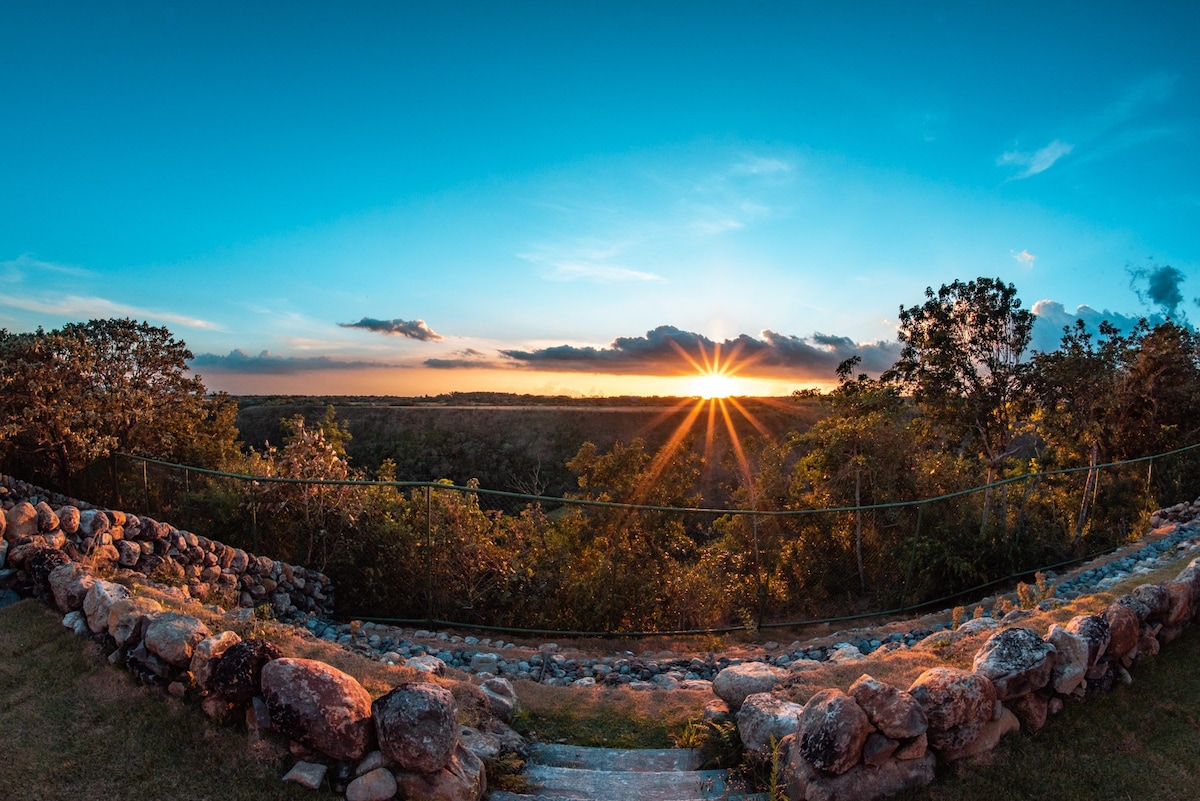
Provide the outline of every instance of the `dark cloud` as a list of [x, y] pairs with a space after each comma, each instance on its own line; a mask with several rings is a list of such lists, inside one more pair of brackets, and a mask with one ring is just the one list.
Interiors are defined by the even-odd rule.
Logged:
[[[1083, 320], [1089, 332], [1097, 334], [1100, 322], [1107, 321], [1122, 332], [1128, 332], [1140, 321], [1140, 317], [1121, 314], [1107, 310], [1100, 311], [1086, 305], [1078, 306], [1074, 313], [1068, 312], [1061, 302], [1049, 300], [1043, 300], [1033, 304], [1032, 311], [1035, 316], [1030, 346], [1032, 350], [1046, 352], [1055, 350], [1060, 346], [1064, 328], [1074, 326], [1077, 320]], [[1160, 316], [1154, 315], [1147, 319], [1152, 325], [1163, 321]]]
[[324, 356], [296, 357], [283, 357], [265, 350], [253, 357], [243, 350], [237, 349], [224, 356], [208, 353], [199, 354], [192, 359], [190, 364], [193, 369], [209, 368], [214, 370], [240, 373], [285, 375], [318, 370], [347, 370], [367, 368], [396, 367], [396, 365], [379, 362], [365, 361], [343, 361]]
[[434, 331], [421, 319], [406, 321], [401, 319], [383, 320], [365, 317], [355, 323], [338, 323], [341, 328], [358, 328], [390, 336], [401, 336], [416, 340], [437, 342], [442, 340], [443, 336]]
[[433, 358], [427, 359], [422, 363], [427, 367], [437, 369], [483, 368], [503, 368], [511, 365], [486, 358], [488, 354], [473, 348], [465, 348], [454, 353], [455, 358]]
[[691, 373], [697, 365], [711, 363], [718, 355], [721, 364], [733, 364], [738, 375], [766, 377], [790, 377], [799, 379], [830, 380], [839, 362], [856, 354], [861, 356], [863, 369], [877, 373], [891, 366], [899, 354], [900, 344], [884, 342], [859, 344], [845, 337], [815, 334], [809, 339], [764, 330], [758, 339], [745, 334], [718, 342], [701, 335], [669, 326], [660, 326], [643, 336], [616, 338], [608, 348], [563, 345], [531, 351], [505, 350], [500, 353], [524, 368], [540, 370], [642, 375]]
[[1130, 285], [1142, 303], [1160, 309], [1166, 317], [1180, 319], [1186, 323], [1186, 316], [1180, 308], [1184, 300], [1181, 285], [1186, 277], [1182, 271], [1169, 265], [1152, 265], [1138, 268], [1129, 267]]

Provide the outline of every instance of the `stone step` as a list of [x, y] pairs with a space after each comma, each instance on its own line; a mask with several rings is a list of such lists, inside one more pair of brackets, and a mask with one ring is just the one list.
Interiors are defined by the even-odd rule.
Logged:
[[529, 761], [540, 765], [606, 771], [650, 772], [657, 771], [694, 771], [700, 768], [702, 759], [699, 751], [695, 749], [615, 749], [554, 744], [540, 744], [532, 747]]
[[[571, 799], [575, 801], [634, 799], [638, 801], [702, 801], [747, 797], [741, 788], [730, 786], [727, 772], [719, 770], [701, 771], [620, 771], [594, 770], [533, 764], [527, 766], [526, 776], [535, 790], [531, 797], [541, 799]], [[493, 794], [493, 801], [502, 801]]]

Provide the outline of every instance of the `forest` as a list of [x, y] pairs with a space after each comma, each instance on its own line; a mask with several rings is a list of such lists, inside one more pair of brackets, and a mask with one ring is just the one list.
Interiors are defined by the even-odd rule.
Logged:
[[613, 633], [747, 627], [914, 607], [1109, 549], [1144, 533], [1150, 510], [1199, 494], [1200, 337], [1183, 321], [1140, 322], [1133, 330], [1067, 328], [1054, 352], [1029, 351], [1033, 318], [1010, 283], [980, 278], [946, 284], [900, 312], [901, 358], [879, 377], [859, 372], [857, 357], [840, 364], [832, 392], [776, 400], [772, 426], [728, 426], [725, 448], [706, 448], [705, 419], [736, 418], [731, 400], [696, 401], [682, 413], [696, 424], [667, 426], [668, 436], [581, 443], [566, 459], [544, 464], [490, 441], [472, 457], [491, 465], [488, 484], [461, 472], [451, 444], [413, 441], [351, 457], [352, 430], [330, 404], [323, 415], [289, 414], [278, 421], [278, 444], [243, 441], [235, 399], [211, 393], [188, 371], [189, 350], [166, 329], [126, 319], [97, 320], [27, 333], [0, 332], [0, 454], [4, 472], [95, 502], [147, 513], [218, 540], [323, 570], [336, 580], [341, 615], [551, 630]]

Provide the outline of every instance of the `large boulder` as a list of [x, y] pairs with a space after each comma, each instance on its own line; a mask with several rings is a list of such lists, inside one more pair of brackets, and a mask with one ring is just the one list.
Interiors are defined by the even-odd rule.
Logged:
[[1192, 583], [1174, 580], [1162, 583], [1168, 595], [1168, 608], [1163, 617], [1163, 623], [1165, 627], [1181, 626], [1192, 616], [1194, 595]]
[[73, 535], [77, 533], [79, 529], [80, 519], [80, 512], [77, 507], [70, 505], [61, 507], [56, 511], [59, 519], [59, 528], [67, 535]]
[[193, 652], [189, 668], [198, 687], [203, 691], [207, 692], [211, 690], [214, 670], [224, 654], [232, 647], [242, 641], [239, 635], [232, 631], [224, 631], [215, 635], [208, 637], [197, 643]]
[[26, 501], [22, 501], [15, 504], [5, 512], [6, 524], [4, 531], [4, 538], [11, 542], [16, 542], [25, 537], [30, 537], [38, 534], [38, 514], [34, 506]]
[[990, 679], [1000, 700], [1005, 701], [1040, 689], [1048, 685], [1054, 664], [1055, 649], [1053, 645], [1043, 640], [1036, 632], [1027, 628], [1018, 627], [999, 631], [992, 635], [975, 656], [973, 666], [974, 671]]
[[[1109, 658], [1114, 661], [1122, 660], [1135, 655], [1141, 627], [1140, 621], [1135, 611], [1131, 609], [1128, 603], [1114, 602], [1102, 613], [1110, 628], [1110, 640], [1106, 653]], [[1128, 599], [1129, 595], [1122, 598]]]
[[400, 790], [399, 798], [420, 799], [424, 801], [481, 801], [486, 789], [486, 776], [483, 762], [460, 743], [455, 749], [448, 762], [442, 770], [429, 774], [399, 771], [395, 774]]
[[285, 736], [334, 759], [352, 761], [360, 759], [373, 744], [374, 734], [371, 722], [371, 699], [363, 687], [352, 677], [322, 662], [304, 659], [282, 658], [270, 661], [262, 667], [261, 680], [262, 694], [267, 704], [272, 728]]
[[480, 684], [479, 689], [487, 701], [490, 710], [494, 716], [507, 723], [512, 722], [518, 699], [513, 684], [506, 678], [494, 677], [485, 680]]
[[47, 533], [59, 529], [60, 525], [60, 521], [58, 516], [54, 510], [44, 501], [39, 501], [34, 508], [37, 516], [38, 530], [43, 533]]
[[90, 630], [96, 634], [107, 633], [111, 606], [116, 601], [129, 598], [130, 594], [127, 588], [121, 585], [103, 580], [96, 580], [89, 589], [84, 599], [83, 610]]
[[787, 797], [799, 801], [872, 801], [896, 794], [908, 788], [927, 785], [935, 779], [936, 759], [931, 752], [918, 758], [903, 760], [891, 759], [876, 767], [860, 763], [841, 774], [830, 774], [817, 770], [801, 756], [798, 744], [799, 736], [786, 738], [783, 744], [783, 762], [781, 778], [787, 789]]
[[190, 615], [171, 612], [165, 612], [151, 617], [146, 627], [144, 639], [147, 649], [168, 664], [182, 668], [188, 668], [196, 645], [212, 634], [202, 621]]
[[1107, 652], [1111, 638], [1111, 628], [1108, 622], [1102, 615], [1083, 615], [1072, 618], [1066, 625], [1067, 630], [1081, 637], [1088, 647], [1088, 667], [1095, 665], [1100, 658]]
[[239, 705], [248, 704], [254, 696], [260, 693], [262, 669], [266, 664], [283, 656], [278, 647], [268, 641], [260, 639], [251, 639], [231, 645], [221, 656], [211, 671], [211, 680], [207, 688], [227, 701]]
[[1047, 639], [1055, 648], [1056, 653], [1054, 666], [1051, 673], [1050, 683], [1056, 693], [1063, 695], [1070, 695], [1078, 689], [1084, 680], [1089, 664], [1089, 645], [1082, 636], [1054, 623], [1048, 633]]
[[782, 670], [762, 662], [750, 662], [728, 667], [720, 671], [713, 680], [713, 692], [733, 709], [738, 709], [747, 696], [759, 693], [770, 692], [779, 682], [785, 674]]
[[425, 682], [410, 682], [401, 684], [385, 695], [375, 700], [371, 710], [381, 751], [405, 771], [424, 774], [434, 773], [446, 767], [458, 743], [457, 704], [449, 691], [438, 685]]
[[807, 762], [820, 771], [841, 775], [860, 762], [864, 745], [871, 728], [867, 716], [852, 697], [837, 689], [827, 689], [814, 694], [804, 706], [800, 715], [798, 737], [799, 752]]
[[49, 576], [49, 584], [57, 606], [63, 613], [81, 610], [87, 594], [96, 579], [88, 568], [75, 562], [71, 562], [53, 569]]
[[110, 607], [108, 621], [108, 632], [118, 647], [122, 648], [135, 645], [144, 638], [149, 618], [163, 611], [161, 604], [150, 598], [134, 597], [115, 601]]
[[770, 693], [761, 693], [747, 696], [737, 714], [737, 728], [744, 747], [748, 750], [763, 754], [768, 753], [772, 740], [777, 743], [786, 736], [795, 733], [799, 726], [799, 717], [805, 707], [788, 701]]
[[1171, 599], [1167, 589], [1159, 584], [1145, 584], [1137, 587], [1131, 593], [1132, 597], [1139, 601], [1147, 607], [1148, 613], [1146, 620], [1153, 621], [1161, 621], [1171, 608]]
[[871, 724], [887, 737], [899, 740], [916, 737], [925, 732], [928, 724], [924, 712], [914, 698], [908, 693], [864, 674], [851, 685], [848, 691], [867, 715]]
[[983, 725], [978, 734], [960, 748], [943, 748], [940, 752], [943, 758], [948, 761], [955, 761], [985, 754], [993, 750], [1004, 735], [1020, 730], [1020, 723], [1016, 716], [1006, 707], [1000, 706], [998, 715]]
[[990, 680], [983, 675], [954, 668], [936, 667], [927, 670], [918, 677], [908, 691], [922, 708], [928, 721], [927, 737], [930, 746], [944, 752], [959, 751], [967, 746], [978, 737], [995, 712], [996, 691]]
[[62, 551], [55, 548], [41, 548], [30, 551], [26, 559], [26, 571], [32, 580], [38, 595], [43, 596], [52, 592], [49, 580], [50, 572], [59, 567], [71, 563], [70, 557]]

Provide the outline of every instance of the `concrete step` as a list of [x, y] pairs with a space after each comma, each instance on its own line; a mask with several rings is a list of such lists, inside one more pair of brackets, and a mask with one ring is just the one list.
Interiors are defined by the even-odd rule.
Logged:
[[532, 746], [529, 761], [540, 765], [606, 771], [650, 772], [655, 771], [693, 771], [700, 769], [701, 759], [700, 751], [692, 749], [616, 749], [550, 744]]
[[[727, 772], [718, 770], [704, 771], [651, 771], [595, 770], [532, 764], [527, 766], [527, 776], [533, 790], [525, 797], [543, 800], [603, 801], [708, 801], [718, 799], [750, 799], [741, 788], [730, 785]], [[507, 797], [492, 793], [492, 801], [513, 801], [513, 797]]]

